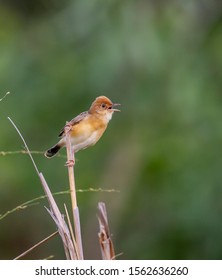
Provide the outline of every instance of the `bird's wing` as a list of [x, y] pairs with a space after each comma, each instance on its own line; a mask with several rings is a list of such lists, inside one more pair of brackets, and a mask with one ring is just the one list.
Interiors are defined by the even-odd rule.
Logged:
[[[82, 121], [88, 113], [88, 111], [84, 111], [86, 112], [83, 112], [71, 120], [68, 124], [72, 126], [74, 126]], [[62, 137], [63, 136], [65, 131], [65, 127], [60, 131], [59, 136], [60, 137]]]

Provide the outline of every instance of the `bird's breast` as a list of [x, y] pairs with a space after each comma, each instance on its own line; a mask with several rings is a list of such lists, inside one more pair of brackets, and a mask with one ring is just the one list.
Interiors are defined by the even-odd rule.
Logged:
[[79, 150], [84, 149], [95, 144], [100, 138], [104, 132], [107, 126], [108, 125], [106, 125], [100, 121], [89, 119], [90, 120], [85, 120], [79, 123], [74, 126], [73, 127], [71, 131], [71, 141], [75, 151], [77, 152]]

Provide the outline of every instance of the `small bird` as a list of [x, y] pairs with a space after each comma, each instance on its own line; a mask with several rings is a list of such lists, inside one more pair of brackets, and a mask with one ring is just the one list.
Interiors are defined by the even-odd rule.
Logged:
[[[105, 131], [109, 122], [111, 119], [114, 112], [120, 112], [120, 110], [113, 108], [121, 104], [112, 103], [110, 99], [105, 96], [98, 96], [92, 104], [89, 110], [81, 113], [66, 124], [69, 126], [69, 132], [71, 136], [71, 142], [74, 154], [80, 150], [88, 148], [87, 147], [95, 145], [101, 137]], [[65, 127], [60, 131], [59, 137], [61, 137], [60, 141], [51, 148], [45, 152], [45, 156], [48, 158], [55, 156], [60, 149], [66, 146]]]

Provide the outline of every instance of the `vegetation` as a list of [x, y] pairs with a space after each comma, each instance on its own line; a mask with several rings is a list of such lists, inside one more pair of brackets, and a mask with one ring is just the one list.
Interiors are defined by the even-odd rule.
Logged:
[[[0, 213], [4, 213], [23, 203], [44, 195], [41, 185], [27, 155], [13, 152], [23, 149], [16, 133], [6, 117], [11, 117], [19, 127], [31, 150], [43, 152], [55, 142], [57, 134], [67, 121], [88, 108], [97, 95], [105, 95], [115, 102], [122, 104], [120, 114], [114, 116], [105, 134], [95, 147], [77, 153], [75, 169], [76, 187], [82, 189], [118, 190], [120, 192], [77, 192], [81, 223], [84, 255], [86, 259], [101, 259], [97, 233], [99, 229], [96, 204], [100, 201], [105, 201], [116, 255], [123, 259], [222, 259], [222, 228], [222, 154], [221, 150], [222, 136], [222, 74], [222, 1], [189, 0], [147, 1], [108, 0], [76, 1], [39, 0], [31, 4], [26, 0], [21, 1], [5, 0], [0, 2], [0, 100], [5, 97], [0, 103]], [[45, 208], [47, 201], [43, 199], [40, 203], [21, 211], [15, 211], [0, 221], [0, 259], [12, 259], [56, 230], [55, 226]], [[58, 157], [48, 160], [39, 152], [32, 155], [40, 170], [44, 175], [53, 192], [67, 191], [69, 187], [64, 157]], [[27, 258], [41, 259], [53, 255], [55, 259], [65, 259], [62, 243], [57, 235], [29, 254]], [[69, 195], [59, 195], [55, 199], [62, 208], [64, 202], [70, 207]]]

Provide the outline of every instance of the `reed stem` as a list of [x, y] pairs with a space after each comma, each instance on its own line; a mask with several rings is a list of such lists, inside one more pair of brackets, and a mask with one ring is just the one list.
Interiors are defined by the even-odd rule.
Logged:
[[75, 157], [74, 150], [72, 149], [70, 131], [70, 127], [68, 122], [65, 128], [66, 141], [67, 157], [67, 164], [69, 179], [72, 208], [74, 226], [74, 230], [78, 252], [79, 259], [83, 259], [83, 251], [82, 244], [81, 231], [79, 213], [77, 202], [76, 194], [75, 179], [74, 173]]

